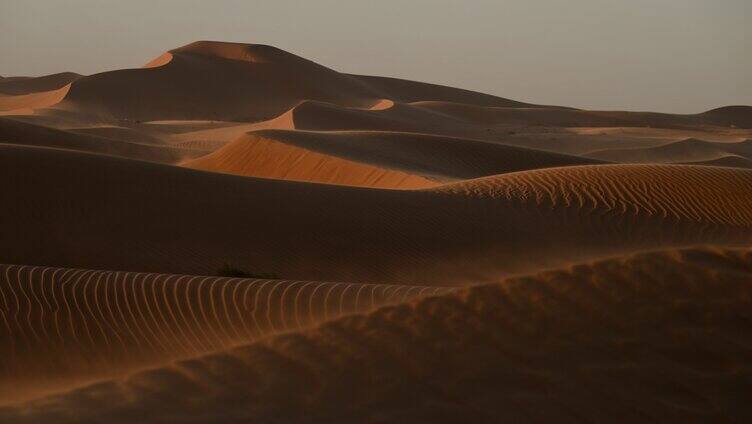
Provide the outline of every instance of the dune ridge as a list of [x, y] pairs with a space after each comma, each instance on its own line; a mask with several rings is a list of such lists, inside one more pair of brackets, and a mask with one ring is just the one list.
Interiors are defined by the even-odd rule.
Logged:
[[434, 186], [438, 184], [420, 175], [409, 174], [398, 170], [379, 167], [334, 156], [283, 143], [271, 138], [253, 134], [249, 134], [210, 154], [181, 164], [189, 168], [239, 175], [300, 181], [305, 181], [355, 186], [403, 189]]
[[54, 74], [37, 77], [8, 77], [0, 79], [0, 94], [11, 95], [25, 95], [33, 93], [50, 91], [60, 89], [83, 76], [72, 72], [63, 72]]
[[0, 368], [0, 396], [4, 402], [53, 387], [120, 375], [153, 365], [224, 349], [272, 334], [307, 327], [321, 321], [356, 312], [363, 312], [389, 303], [402, 302], [417, 296], [441, 293], [450, 290], [440, 287], [362, 284], [157, 274], [9, 265], [0, 265], [0, 286], [2, 326], [0, 330], [0, 356], [6, 358]]
[[[752, 186], [752, 173], [740, 172], [730, 169], [698, 166], [690, 168], [680, 165], [591, 165], [568, 168], [557, 168], [509, 174], [441, 186], [438, 190], [481, 198], [498, 198], [530, 200], [540, 207], [552, 209], [558, 206], [575, 207], [581, 210], [601, 210], [601, 213], [618, 212], [626, 214], [658, 216], [672, 219], [742, 227], [752, 226], [752, 201], [745, 198], [746, 188]], [[672, 181], [675, 183], [662, 185], [658, 181]]]
[[279, 336], [222, 352], [174, 363], [122, 378], [0, 410], [0, 417], [20, 422], [125, 422], [138, 416], [150, 422], [179, 419], [190, 423], [209, 420], [318, 423], [329, 422], [498, 422], [504, 419], [530, 422], [633, 421], [692, 421], [743, 422], [752, 417], [744, 394], [750, 387], [749, 345], [752, 340], [752, 254], [749, 250], [689, 249], [627, 256], [459, 290], [324, 323], [317, 328]]
[[752, 156], [752, 140], [748, 139], [740, 142], [713, 142], [690, 138], [661, 145], [655, 147], [623, 149], [612, 149], [589, 152], [587, 156], [604, 160], [619, 162], [633, 162], [674, 163], [681, 162], [685, 163], [694, 162], [712, 161], [729, 156], [733, 156], [749, 160]]
[[246, 134], [209, 155], [182, 163], [185, 167], [239, 175], [386, 188], [417, 188], [435, 186], [440, 181], [446, 182], [530, 169], [599, 163], [595, 160], [475, 140], [410, 133], [372, 131], [326, 132], [290, 130], [257, 130]]
[[33, 124], [10, 118], [0, 117], [0, 141], [4, 143], [46, 147], [117, 156], [121, 157], [153, 162], [174, 163], [184, 159], [203, 155], [205, 151], [149, 142], [137, 141], [124, 141], [116, 138], [99, 136], [95, 134], [103, 131], [80, 131], [62, 130]]

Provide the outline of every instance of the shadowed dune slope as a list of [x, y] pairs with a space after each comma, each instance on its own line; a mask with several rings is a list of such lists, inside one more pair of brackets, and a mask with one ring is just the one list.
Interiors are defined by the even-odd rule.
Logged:
[[74, 82], [64, 101], [57, 107], [103, 118], [139, 120], [190, 119], [217, 119], [247, 121], [269, 120], [305, 100], [314, 100], [350, 107], [370, 107], [383, 98], [394, 97], [427, 100], [454, 99], [477, 103], [509, 106], [525, 104], [464, 90], [407, 81], [395, 82], [380, 78], [372, 79], [379, 84], [370, 86], [370, 79], [343, 74], [271, 46], [247, 44], [200, 41], [169, 51], [142, 68], [113, 71], [80, 78]]
[[81, 78], [73, 83], [64, 101], [58, 107], [109, 118], [135, 120], [198, 119], [253, 120], [268, 119], [288, 109], [303, 99], [314, 99], [351, 106], [366, 106], [379, 96], [357, 80], [271, 46], [213, 42], [197, 42], [168, 52], [166, 57], [157, 62], [160, 66], [112, 71]]
[[28, 123], [10, 118], [0, 118], [0, 142], [31, 146], [40, 146], [110, 155], [155, 162], [174, 163], [186, 158], [195, 157], [205, 152], [195, 151], [167, 145], [131, 142], [89, 134], [82, 132], [66, 131]]
[[478, 123], [498, 123], [571, 127], [629, 127], [686, 128], [708, 126], [752, 128], [752, 106], [732, 106], [698, 114], [674, 114], [645, 112], [583, 110], [561, 107], [481, 107], [461, 103], [434, 101], [411, 102], [412, 106], [431, 110]]
[[728, 167], [745, 168], [752, 169], [752, 160], [737, 156], [733, 155], [727, 155], [729, 156], [724, 156], [717, 159], [705, 161], [688, 163], [694, 165], [717, 166]]
[[401, 103], [407, 103], [419, 101], [438, 101], [467, 104], [486, 107], [534, 107], [534, 105], [467, 90], [433, 84], [386, 77], [357, 75], [350, 75], [385, 95], [385, 97]]
[[741, 128], [752, 128], [752, 106], [740, 105], [733, 106], [726, 106], [707, 111], [701, 114], [714, 122], [720, 123]]
[[[404, 173], [420, 175], [440, 181], [449, 181], [475, 178], [509, 172], [560, 166], [594, 164], [596, 160], [473, 140], [412, 133], [370, 131], [328, 132], [273, 130], [259, 130], [246, 135], [210, 155], [184, 163], [185, 167], [242, 175], [302, 180], [377, 187], [418, 187], [436, 184], [421, 178], [406, 181]], [[357, 162], [370, 173], [364, 175], [365, 170], [355, 169], [351, 174], [340, 166], [335, 168], [330, 162], [345, 160]], [[307, 154], [317, 160], [307, 162], [305, 169], [301, 159]]]
[[[353, 107], [318, 101], [303, 101], [275, 118], [251, 125], [249, 129], [293, 129], [315, 131], [387, 131], [419, 133], [494, 141], [546, 150], [561, 151], [560, 141], [568, 141], [574, 143], [575, 150], [585, 152], [602, 149], [604, 139], [587, 141], [587, 137], [573, 136], [571, 132], [562, 132], [566, 128], [610, 129], [614, 127], [651, 128], [681, 132], [713, 135], [733, 131], [748, 136], [748, 130], [717, 126], [698, 115], [676, 115], [634, 112], [587, 111], [555, 107], [490, 107], [433, 101], [425, 101], [410, 103], [394, 103], [386, 107], [373, 108]], [[608, 145], [620, 148], [619, 139], [613, 139]], [[566, 139], [554, 142], [555, 137]], [[590, 147], [576, 148], [577, 144]], [[535, 138], [527, 139], [531, 134]]]
[[[211, 273], [227, 261], [244, 268], [294, 279], [341, 281], [397, 281], [413, 284], [459, 284], [473, 281], [498, 280], [499, 276], [636, 250], [707, 243], [748, 243], [752, 235], [752, 172], [738, 169], [671, 165], [597, 165], [518, 172], [422, 190], [383, 190], [231, 176], [122, 159], [32, 147], [0, 146], [0, 189], [13, 205], [0, 211], [0, 221], [15, 224], [5, 227], [0, 254], [7, 262], [88, 268], [170, 272], [199, 275]], [[352, 234], [358, 234], [358, 243], [351, 242]]]
[[0, 94], [13, 95], [22, 95], [39, 92], [49, 91], [59, 89], [81, 77], [81, 75], [70, 72], [65, 72], [38, 77], [12, 77], [0, 79]]
[[184, 361], [0, 411], [0, 417], [17, 422], [175, 422], [347, 423], [436, 422], [446, 423], [551, 422], [749, 422], [752, 416], [747, 394], [752, 390], [752, 368], [748, 359], [752, 352], [752, 253], [748, 250], [692, 250], [646, 253], [461, 290], [326, 323], [316, 329], [284, 335], [222, 352]]
[[403, 302], [416, 296], [435, 294], [450, 290], [436, 287], [313, 282], [137, 273], [5, 265], [0, 265], [0, 354], [0, 404], [102, 378], [120, 375], [141, 368], [223, 349], [272, 334], [306, 327], [321, 321], [356, 312], [364, 312], [389, 303]]
[[663, 163], [711, 161], [732, 155], [745, 159], [752, 159], [752, 139], [734, 143], [726, 142], [712, 142], [695, 139], [686, 139], [655, 147], [643, 148], [602, 150], [588, 153], [589, 157], [618, 162], [654, 162]]
[[0, 114], [32, 114], [34, 109], [49, 107], [61, 101], [67, 93], [71, 82], [82, 76], [78, 74], [67, 72], [38, 77], [12, 77], [0, 79]]

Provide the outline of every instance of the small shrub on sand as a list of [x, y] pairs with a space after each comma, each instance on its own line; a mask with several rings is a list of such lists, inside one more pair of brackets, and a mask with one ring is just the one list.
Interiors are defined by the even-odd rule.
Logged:
[[263, 273], [251, 272], [244, 270], [229, 263], [224, 263], [221, 267], [216, 270], [215, 275], [223, 277], [248, 278], [269, 279], [277, 279], [280, 277], [276, 274], [272, 273]]

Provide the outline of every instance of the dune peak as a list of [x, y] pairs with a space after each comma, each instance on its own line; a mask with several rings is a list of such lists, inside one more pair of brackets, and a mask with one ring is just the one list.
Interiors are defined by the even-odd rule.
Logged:
[[215, 57], [232, 60], [256, 63], [264, 63], [275, 62], [285, 58], [300, 58], [279, 48], [270, 45], [229, 42], [211, 41], [201, 40], [169, 51], [169, 53], [176, 54], [189, 54]]

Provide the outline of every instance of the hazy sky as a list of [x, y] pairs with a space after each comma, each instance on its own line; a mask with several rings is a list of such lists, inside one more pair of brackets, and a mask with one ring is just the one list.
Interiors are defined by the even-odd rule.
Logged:
[[329, 0], [273, 1], [147, 0], [0, 0], [0, 75], [40, 75], [69, 70], [87, 74], [128, 67], [138, 67], [164, 51], [201, 39], [271, 44], [340, 71], [407, 78], [461, 87], [524, 101], [589, 108], [696, 112], [723, 105], [752, 103], [752, 0], [468, 0], [464, 1], [414, 0], [337, 1]]

